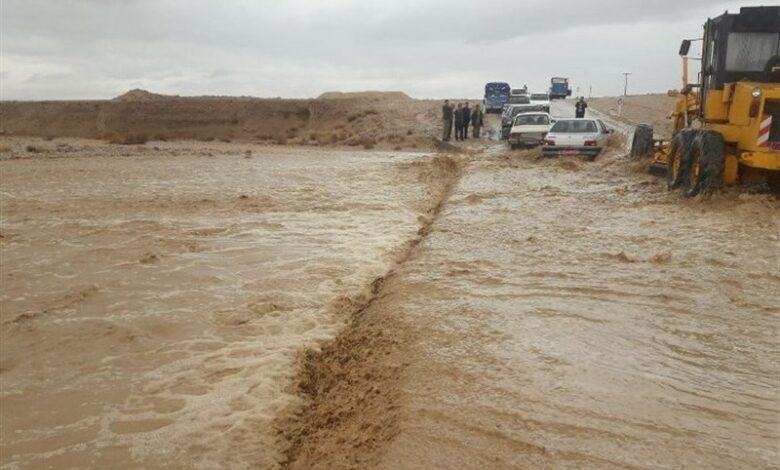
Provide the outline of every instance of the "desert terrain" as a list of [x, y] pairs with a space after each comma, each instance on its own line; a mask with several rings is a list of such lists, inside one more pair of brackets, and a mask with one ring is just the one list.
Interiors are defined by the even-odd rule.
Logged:
[[[538, 150], [511, 151], [492, 138], [436, 147], [440, 102], [392, 94], [326, 94], [313, 101], [166, 97], [136, 90], [115, 100], [94, 102], [0, 103], [0, 259], [0, 468], [390, 469], [777, 468], [780, 413], [777, 325], [780, 300], [780, 202], [776, 195], [733, 188], [708, 198], [686, 199], [624, 157], [631, 122], [664, 122], [666, 96], [630, 98], [619, 120], [610, 111], [614, 99], [592, 99], [589, 104], [619, 132], [609, 148], [592, 163], [573, 157], [542, 159]], [[572, 104], [555, 101], [553, 115], [573, 115]]]
[[0, 102], [0, 131], [5, 135], [84, 138], [122, 144], [137, 144], [151, 141], [190, 140], [225, 143], [235, 141], [264, 144], [398, 149], [430, 149], [432, 126], [438, 116], [435, 101], [414, 100], [399, 92], [326, 93], [316, 99], [304, 100], [251, 98], [247, 97], [186, 97], [161, 95], [142, 90], [132, 90], [112, 100], [87, 101]]
[[[633, 95], [624, 97], [600, 97], [589, 99], [588, 103], [590, 107], [608, 116], [614, 120], [634, 126], [641, 123], [652, 124], [658, 139], [670, 139], [672, 135], [673, 123], [668, 117], [674, 109], [676, 102], [679, 98], [665, 94], [649, 94], [647, 95]], [[622, 98], [623, 102], [622, 109], [617, 102]]]

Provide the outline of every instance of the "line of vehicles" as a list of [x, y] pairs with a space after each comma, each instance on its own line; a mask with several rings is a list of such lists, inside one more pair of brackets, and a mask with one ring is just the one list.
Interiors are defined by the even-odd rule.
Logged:
[[605, 146], [612, 131], [600, 119], [573, 118], [557, 119], [552, 117], [550, 113], [551, 99], [567, 98], [571, 93], [567, 78], [553, 77], [548, 91], [541, 93], [529, 92], [527, 86], [513, 90], [506, 82], [492, 82], [485, 85], [485, 108], [489, 113], [498, 110], [502, 113], [500, 137], [508, 142], [511, 148], [542, 146], [542, 155], [550, 157], [561, 155], [581, 155], [590, 160], [594, 160]]
[[[487, 113], [496, 112], [502, 112], [506, 104], [511, 104], [513, 99], [519, 96], [529, 96], [527, 88], [525, 85], [521, 88], [512, 89], [509, 83], [503, 82], [490, 82], [485, 85], [484, 104], [483, 108]], [[544, 94], [544, 99], [548, 102], [553, 99], [564, 99], [572, 95], [572, 91], [569, 85], [568, 78], [560, 77], [551, 77], [550, 86], [546, 93], [537, 93], [531, 94], [530, 97], [536, 96], [537, 100]]]
[[[635, 129], [631, 149], [632, 158], [652, 158], [652, 170], [666, 173], [668, 189], [681, 191], [686, 196], [715, 192], [725, 185], [742, 184], [764, 184], [780, 189], [780, 6], [742, 7], [738, 13], [727, 13], [706, 20], [702, 37], [683, 40], [679, 52], [682, 62], [682, 88], [674, 112], [670, 115], [674, 125], [672, 140], [657, 140], [651, 125], [641, 124]], [[485, 101], [488, 111], [502, 110], [501, 136], [513, 147], [543, 144], [544, 155], [575, 153], [596, 157], [612, 132], [599, 119], [553, 119], [549, 113], [549, 100], [571, 96], [567, 78], [553, 76], [547, 98], [547, 110], [534, 107], [533, 95], [523, 88], [514, 93], [508, 83], [496, 82], [486, 84]], [[688, 60], [701, 60], [701, 65], [696, 80], [689, 81]], [[688, 57], [693, 42], [700, 44], [700, 57]]]

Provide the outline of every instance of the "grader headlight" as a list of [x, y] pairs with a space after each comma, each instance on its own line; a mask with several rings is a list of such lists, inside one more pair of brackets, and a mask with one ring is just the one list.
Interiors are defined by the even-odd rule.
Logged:
[[749, 117], [754, 118], [758, 117], [760, 109], [761, 100], [760, 99], [762, 95], [762, 90], [756, 86], [751, 92], [752, 99], [749, 110]]

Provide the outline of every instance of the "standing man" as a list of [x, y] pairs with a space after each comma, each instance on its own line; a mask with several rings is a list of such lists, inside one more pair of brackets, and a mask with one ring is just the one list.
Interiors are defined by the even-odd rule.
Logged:
[[454, 112], [455, 136], [456, 140], [463, 140], [463, 115], [462, 104], [458, 103], [457, 107]]
[[576, 101], [575, 107], [576, 115], [575, 113], [576, 118], [583, 118], [585, 117], [585, 113], [588, 106], [584, 99], [585, 98], [581, 96], [577, 102]]
[[443, 132], [442, 141], [449, 141], [451, 137], [452, 128], [453, 120], [453, 109], [449, 102], [449, 100], [445, 100], [442, 109]]
[[480, 130], [483, 124], [483, 114], [479, 104], [477, 104], [473, 112], [472, 111], [471, 121], [473, 128], [473, 137], [479, 139], [480, 137]]
[[463, 112], [463, 125], [464, 139], [468, 139], [468, 131], [471, 119], [471, 110], [469, 107], [469, 103], [465, 101]]

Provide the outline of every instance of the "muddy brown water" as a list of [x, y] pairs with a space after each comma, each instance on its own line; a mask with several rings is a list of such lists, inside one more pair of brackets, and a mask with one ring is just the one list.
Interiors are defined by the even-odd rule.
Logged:
[[780, 406], [777, 326], [779, 321], [780, 289], [777, 200], [762, 196], [745, 196], [735, 201], [687, 201], [666, 192], [660, 182], [600, 163], [547, 162], [517, 157], [508, 160], [472, 161], [417, 256], [399, 273], [406, 299], [395, 307], [405, 312], [405, 321], [420, 333], [413, 341], [418, 358], [406, 369], [403, 388], [406, 399], [400, 433], [382, 460], [381, 468], [599, 468], [707, 468], [736, 469], [777, 468], [780, 431]]
[[[777, 468], [780, 460], [780, 372], [777, 333], [780, 316], [780, 202], [772, 196], [731, 192], [710, 200], [686, 200], [665, 191], [660, 181], [634, 171], [614, 153], [589, 164], [573, 159], [542, 161], [531, 152], [503, 153], [494, 142], [486, 152], [462, 157], [462, 174], [418, 245], [396, 266], [399, 251], [413, 238], [439, 196], [420, 156], [276, 149], [249, 160], [240, 156], [37, 159], [2, 162], [2, 295], [0, 468], [276, 468], [279, 454], [273, 419], [296, 402], [294, 357], [302, 348], [336, 335], [344, 323], [335, 306], [344, 295], [359, 300], [374, 278], [394, 271], [363, 315], [394, 315], [401, 328], [380, 334], [396, 338], [403, 364], [393, 399], [393, 433], [372, 444], [370, 458], [352, 456], [353, 443], [372, 440], [371, 425], [356, 433], [332, 420], [333, 448], [319, 447], [324, 456], [310, 468], [595, 468]], [[344, 406], [368, 424], [386, 422], [360, 408], [361, 397], [346, 397]], [[367, 353], [364, 360], [382, 362], [385, 356]]]
[[419, 156], [263, 148], [251, 159], [238, 152], [215, 156], [153, 156], [33, 159], [0, 162], [2, 177], [2, 292], [0, 450], [0, 469], [74, 468], [268, 468], [277, 461], [271, 419], [293, 398], [288, 391], [296, 353], [305, 346], [333, 336], [343, 320], [330, 307], [343, 296], [360, 296], [365, 286], [384, 271], [404, 241], [415, 236], [431, 187], [421, 178], [420, 167], [408, 164]]

